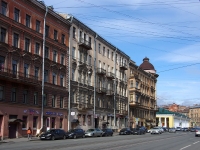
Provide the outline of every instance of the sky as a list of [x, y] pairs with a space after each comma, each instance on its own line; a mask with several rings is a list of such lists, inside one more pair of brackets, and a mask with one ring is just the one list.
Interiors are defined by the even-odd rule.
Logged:
[[71, 14], [115, 46], [122, 51], [129, 55], [132, 60], [135, 61], [138, 66], [143, 62], [143, 58], [148, 57], [155, 68], [157, 73], [159, 76], [157, 80], [157, 99], [158, 105], [165, 105], [175, 103], [181, 105], [189, 105], [200, 104], [200, 0], [116, 0], [44, 0], [45, 4], [49, 6], [52, 5], [57, 13], [64, 13]]

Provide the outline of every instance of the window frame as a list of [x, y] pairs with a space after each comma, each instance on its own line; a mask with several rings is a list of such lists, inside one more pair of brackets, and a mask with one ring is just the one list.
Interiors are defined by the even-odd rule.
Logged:
[[[1, 27], [1, 32], [0, 41], [6, 43], [7, 29], [3, 27]], [[3, 31], [4, 31], [4, 32], [3, 33]]]
[[20, 10], [16, 8], [14, 8], [14, 19], [16, 22], [20, 22]]
[[31, 16], [27, 14], [26, 15], [26, 19], [25, 17], [26, 20], [25, 25], [30, 28], [31, 28]]

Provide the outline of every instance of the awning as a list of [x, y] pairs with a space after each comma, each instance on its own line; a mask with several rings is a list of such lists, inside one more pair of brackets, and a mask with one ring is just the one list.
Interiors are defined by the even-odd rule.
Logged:
[[79, 123], [79, 120], [78, 119], [74, 119], [70, 122], [75, 123]]
[[109, 124], [109, 122], [104, 122], [101, 124]]
[[23, 122], [23, 120], [19, 119], [9, 119], [8, 121], [9, 123], [13, 122], [20, 123], [18, 122]]

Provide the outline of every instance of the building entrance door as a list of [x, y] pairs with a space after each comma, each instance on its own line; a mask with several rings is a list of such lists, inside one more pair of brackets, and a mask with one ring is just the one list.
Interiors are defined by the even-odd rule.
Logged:
[[9, 123], [9, 138], [16, 138], [17, 127], [17, 123]]

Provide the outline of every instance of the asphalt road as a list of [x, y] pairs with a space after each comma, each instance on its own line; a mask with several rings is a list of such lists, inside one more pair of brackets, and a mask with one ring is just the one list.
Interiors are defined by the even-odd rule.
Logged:
[[38, 150], [36, 149], [45, 150], [99, 150], [103, 149], [108, 150], [131, 150], [135, 149], [142, 150], [196, 150], [200, 149], [200, 137], [196, 137], [194, 136], [194, 132], [180, 132], [182, 131], [175, 133], [169, 133], [167, 132], [160, 135], [152, 135], [148, 133], [145, 135], [119, 135], [111, 137], [103, 137], [87, 138], [73, 139], [61, 140], [49, 141], [47, 140], [43, 141], [37, 140], [39, 141], [27, 141], [29, 140], [22, 142], [13, 142], [2, 144], [0, 146], [0, 150]]

